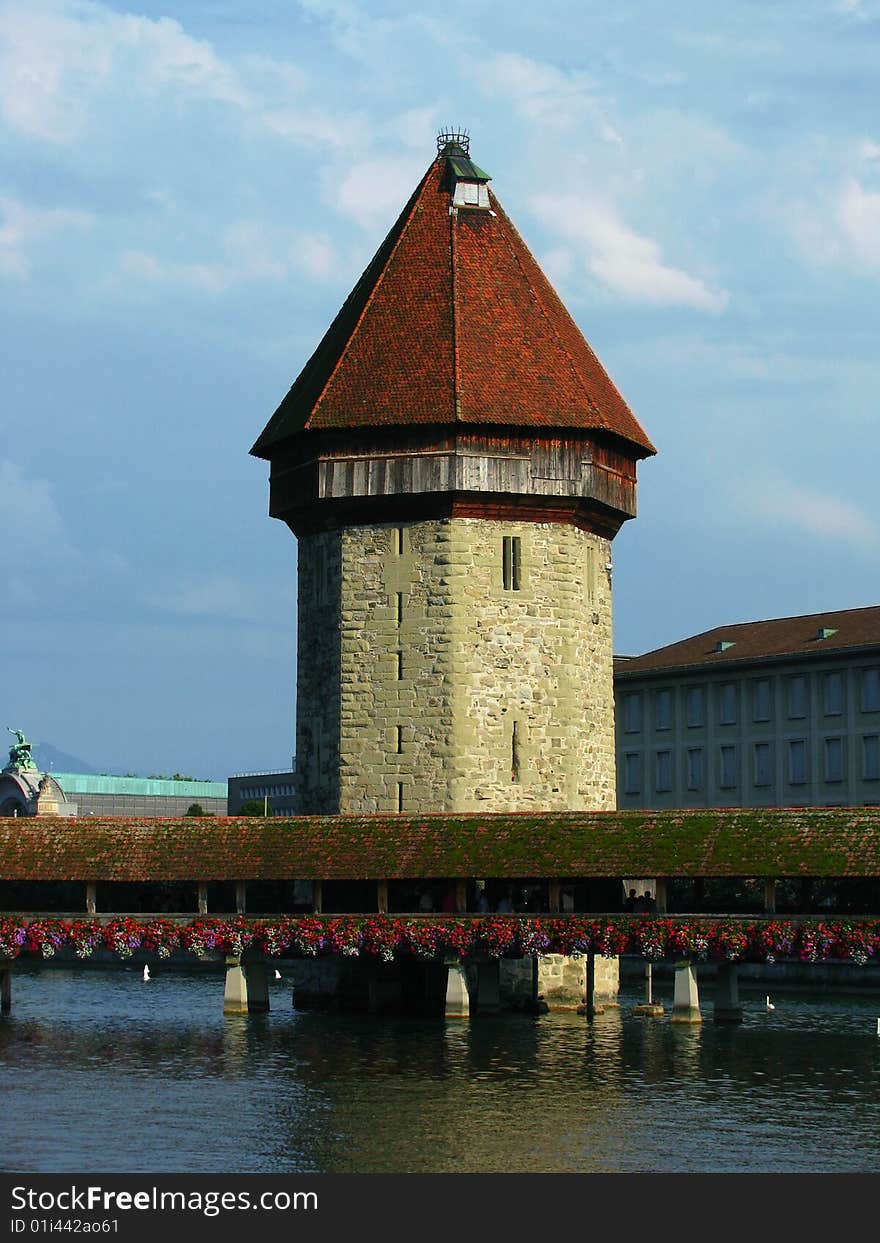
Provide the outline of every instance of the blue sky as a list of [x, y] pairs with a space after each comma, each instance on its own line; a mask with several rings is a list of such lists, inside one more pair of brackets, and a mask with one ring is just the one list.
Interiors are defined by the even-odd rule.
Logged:
[[99, 3], [0, 0], [0, 535], [3, 551], [3, 722], [101, 767], [213, 776], [288, 764], [292, 750], [295, 674], [295, 539], [267, 515], [267, 466], [246, 454], [432, 158], [438, 128], [468, 126], [475, 160], [492, 173], [494, 189], [661, 452], [640, 469], [640, 516], [615, 541], [615, 648], [638, 653], [719, 623], [878, 603], [880, 396], [877, 301], [880, 290], [880, 0], [800, 0], [796, 3], [502, 3], [491, 0], [359, 4], [321, 0]]

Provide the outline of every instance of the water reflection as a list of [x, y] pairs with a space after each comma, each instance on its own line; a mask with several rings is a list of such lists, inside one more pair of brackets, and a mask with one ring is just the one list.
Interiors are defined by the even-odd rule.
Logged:
[[461, 1022], [295, 1012], [286, 985], [273, 989], [271, 1015], [222, 1016], [222, 973], [195, 975], [161, 971], [145, 986], [138, 972], [26, 969], [16, 975], [13, 1014], [0, 1022], [2, 1144], [7, 1170], [260, 1172], [381, 1171], [875, 1170], [880, 1159], [880, 1042], [875, 1035], [878, 1000], [781, 995], [772, 1014], [748, 997], [742, 1027], [715, 1026], [707, 1004], [703, 1025], [690, 1027], [632, 1016], [638, 989], [590, 1024], [575, 1015], [493, 1016]]

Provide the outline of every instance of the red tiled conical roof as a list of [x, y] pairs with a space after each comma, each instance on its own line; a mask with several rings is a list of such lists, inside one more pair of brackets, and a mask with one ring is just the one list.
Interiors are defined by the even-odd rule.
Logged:
[[446, 157], [442, 153], [432, 165], [251, 452], [267, 458], [273, 446], [303, 431], [458, 423], [496, 427], [601, 430], [626, 440], [641, 458], [654, 452], [652, 444], [493, 195], [490, 211], [463, 207], [453, 213]]

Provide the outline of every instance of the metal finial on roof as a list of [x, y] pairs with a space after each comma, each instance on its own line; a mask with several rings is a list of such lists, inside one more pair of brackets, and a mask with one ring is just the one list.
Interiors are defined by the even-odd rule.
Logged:
[[450, 129], [439, 132], [437, 136], [437, 148], [438, 154], [442, 154], [449, 146], [458, 146], [465, 154], [469, 154], [470, 135], [468, 131], [463, 129], [455, 130]]

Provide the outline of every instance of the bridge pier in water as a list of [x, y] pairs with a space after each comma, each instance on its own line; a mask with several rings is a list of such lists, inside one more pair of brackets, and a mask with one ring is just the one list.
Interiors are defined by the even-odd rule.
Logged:
[[265, 1013], [269, 1011], [268, 964], [258, 960], [244, 960], [238, 955], [230, 955], [226, 957], [226, 968], [223, 1009], [225, 1014]]
[[730, 962], [723, 962], [718, 964], [714, 1010], [714, 1020], [721, 1023], [734, 1024], [742, 1021], [742, 1007], [739, 1001], [738, 988], [738, 975], [737, 964]]
[[0, 1013], [7, 1014], [11, 1012], [12, 991], [11, 993], [13, 963], [9, 960], [0, 961]]
[[470, 995], [465, 967], [460, 961], [447, 963], [447, 976], [444, 1014], [446, 1018], [467, 1018], [470, 1014]]
[[695, 965], [689, 959], [675, 964], [673, 1006], [671, 1021], [675, 1023], [695, 1024], [703, 1021], [700, 1009]]

